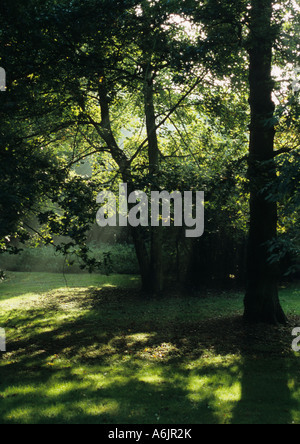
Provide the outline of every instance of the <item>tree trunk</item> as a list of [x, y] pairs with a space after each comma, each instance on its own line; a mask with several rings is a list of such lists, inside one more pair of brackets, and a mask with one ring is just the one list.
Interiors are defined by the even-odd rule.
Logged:
[[275, 38], [275, 34], [271, 24], [272, 18], [272, 0], [252, 0], [251, 32], [249, 46], [250, 66], [249, 71], [251, 118], [249, 166], [248, 174], [250, 183], [250, 229], [247, 256], [247, 284], [245, 300], [245, 311], [244, 316], [246, 320], [252, 322], [285, 323], [286, 319], [279, 302], [278, 289], [279, 272], [278, 264], [271, 264], [269, 260], [269, 243], [276, 238], [277, 230], [277, 203], [268, 201], [265, 190], [266, 185], [273, 181], [276, 177], [276, 169], [274, 160], [274, 138], [275, 134], [274, 117], [274, 111], [275, 107], [272, 99], [273, 83], [271, 75], [272, 63], [272, 50]]
[[[131, 165], [123, 151], [119, 147], [114, 137], [111, 124], [109, 104], [105, 81], [105, 76], [102, 72], [102, 81], [99, 85], [99, 101], [101, 109], [101, 116], [102, 118], [100, 126], [94, 122], [96, 129], [100, 135], [105, 141], [110, 149], [111, 154], [113, 158], [118, 165], [124, 182], [128, 187], [129, 194], [135, 190], [134, 183], [131, 173]], [[131, 231], [139, 266], [142, 283], [142, 287], [143, 291], [148, 291], [151, 282], [150, 275], [150, 270], [149, 257], [145, 242], [143, 238], [141, 227], [131, 227]]]
[[[149, 172], [152, 184], [151, 187], [151, 191], [156, 190], [155, 182], [157, 181], [160, 167], [159, 164], [159, 152], [157, 136], [154, 103], [153, 80], [153, 74], [150, 62], [145, 68], [144, 72], [145, 76], [144, 81], [144, 99], [148, 145], [149, 168]], [[150, 265], [151, 288], [150, 291], [154, 294], [159, 294], [163, 288], [163, 280], [162, 245], [162, 232], [161, 225], [157, 227], [151, 227]]]
[[149, 292], [149, 288], [151, 288], [151, 279], [150, 270], [149, 257], [148, 253], [141, 229], [141, 227], [131, 227], [132, 238], [134, 242], [135, 250], [138, 261], [141, 278], [142, 284], [142, 291], [146, 293]]

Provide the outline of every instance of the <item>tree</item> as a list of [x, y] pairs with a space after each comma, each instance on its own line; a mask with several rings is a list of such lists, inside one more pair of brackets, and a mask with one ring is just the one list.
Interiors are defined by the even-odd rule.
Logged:
[[[232, 86], [235, 82], [232, 73], [238, 74], [238, 79], [250, 89], [249, 100], [251, 111], [250, 138], [248, 177], [250, 190], [250, 224], [247, 259], [247, 279], [245, 301], [245, 320], [256, 322], [285, 323], [286, 319], [281, 307], [278, 296], [279, 269], [271, 250], [277, 235], [277, 202], [270, 198], [270, 184], [275, 183], [277, 175], [275, 157], [288, 151], [286, 147], [276, 150], [277, 141], [275, 141], [276, 127], [280, 118], [280, 107], [275, 111], [273, 96], [275, 85], [272, 76], [273, 66], [282, 66], [294, 62], [297, 51], [294, 33], [288, 33], [287, 21], [296, 16], [293, 1], [287, 5], [269, 0], [257, 1], [236, 0], [229, 3], [211, 0], [202, 3], [197, 10], [195, 17], [202, 24], [206, 34], [206, 42], [213, 57], [219, 60], [218, 74], [226, 77], [231, 69]], [[248, 81], [236, 67], [237, 62], [248, 74]], [[290, 18], [286, 18], [287, 11]]]
[[18, 237], [19, 240], [29, 240], [25, 222], [32, 212], [38, 213], [49, 190], [57, 188], [57, 184], [65, 177], [55, 157], [47, 150], [43, 148], [43, 144], [26, 139], [26, 126], [19, 116], [10, 97], [5, 93], [1, 93], [0, 100], [0, 116], [1, 120], [0, 143], [0, 178], [1, 182], [0, 193], [0, 252], [17, 252], [18, 250], [13, 240]]
[[[62, 184], [57, 195], [49, 196], [53, 203], [63, 210], [63, 215], [48, 211], [38, 219], [44, 223], [48, 222], [53, 234], [72, 234], [76, 242], [83, 239], [81, 235], [91, 222], [89, 210], [86, 222], [80, 216], [80, 227], [71, 229], [71, 224], [79, 221], [75, 213], [80, 214], [86, 206], [81, 199], [75, 199], [75, 188], [81, 195], [83, 186], [79, 186], [80, 179], [72, 177], [72, 165], [89, 158], [94, 165], [95, 174], [88, 185], [101, 191], [106, 185], [112, 187], [119, 181], [127, 182], [130, 193], [143, 181], [146, 191], [158, 187], [159, 157], [158, 131], [187, 96], [197, 85], [193, 78], [187, 84], [187, 93], [182, 85], [178, 88], [184, 93], [175, 95], [175, 103], [161, 104], [159, 116], [156, 107], [157, 91], [160, 80], [172, 75], [172, 65], [176, 64], [177, 71], [184, 63], [177, 58], [181, 48], [181, 39], [174, 39], [176, 25], [167, 25], [167, 18], [178, 9], [175, 2], [163, 2], [133, 1], [119, 2], [108, 0], [83, 2], [78, 1], [48, 2], [46, 6], [38, 0], [31, 0], [29, 8], [25, 10], [20, 2], [15, 0], [13, 5], [2, 5], [2, 40], [1, 59], [10, 73], [9, 95], [18, 94], [18, 118], [23, 118], [27, 125], [26, 138], [33, 143], [45, 144], [49, 150], [60, 150], [67, 144], [73, 148], [58, 160], [67, 178]], [[132, 230], [144, 288], [155, 292], [161, 289], [162, 271], [160, 258], [162, 245], [159, 239], [159, 230], [153, 229], [150, 244], [150, 258], [141, 227], [136, 227]], [[124, 141], [124, 128], [132, 134], [132, 119], [139, 121], [140, 136], [129, 137], [130, 141]], [[106, 171], [100, 175], [101, 166], [106, 166], [113, 163], [113, 173]], [[121, 109], [127, 107], [131, 108], [128, 113]], [[96, 202], [89, 202], [92, 209]], [[14, 26], [21, 21], [22, 27]], [[69, 196], [69, 209], [66, 201]], [[145, 176], [145, 165], [148, 172]]]
[[248, 44], [249, 64], [250, 103], [251, 111], [250, 141], [249, 158], [249, 176], [251, 196], [250, 201], [250, 228], [247, 258], [247, 284], [245, 300], [245, 312], [244, 316], [247, 321], [256, 322], [285, 323], [286, 318], [280, 304], [278, 294], [278, 282], [279, 276], [278, 263], [270, 262], [270, 242], [276, 238], [278, 217], [277, 212], [277, 203], [267, 199], [266, 190], [267, 184], [276, 180], [276, 169], [274, 159], [274, 148], [275, 126], [276, 121], [274, 117], [275, 106], [272, 97], [274, 83], [272, 77], [272, 53], [278, 30], [272, 23], [273, 0], [252, 0], [251, 5], [250, 35]]
[[[251, 195], [251, 214], [248, 257], [248, 281], [245, 302], [245, 318], [253, 321], [284, 322], [284, 316], [278, 300], [276, 264], [270, 260], [270, 245], [276, 237], [277, 203], [269, 197], [269, 186], [277, 178], [274, 157], [286, 149], [274, 150], [277, 118], [272, 97], [274, 89], [271, 74], [273, 51], [282, 65], [287, 59], [287, 42], [283, 49], [278, 43], [280, 16], [273, 18], [275, 8], [271, 1], [234, 0], [230, 2], [185, 0], [181, 2], [173, 0], [150, 1], [146, 0], [71, 0], [53, 1], [29, 0], [28, 8], [19, 0], [0, 4], [1, 64], [8, 69], [8, 87], [3, 126], [14, 128], [14, 141], [10, 145], [18, 163], [24, 153], [37, 172], [36, 194], [45, 195], [52, 206], [39, 215], [40, 224], [48, 224], [47, 243], [56, 234], [70, 237], [73, 241], [57, 247], [66, 252], [82, 243], [82, 256], [91, 269], [95, 263], [89, 261], [85, 244], [87, 231], [95, 219], [97, 191], [109, 188], [115, 191], [120, 181], [128, 183], [128, 192], [141, 189], [147, 192], [164, 189], [174, 190], [181, 184], [181, 191], [202, 185], [212, 189], [208, 193], [211, 217], [218, 212], [218, 224], [210, 226], [211, 233], [221, 230], [226, 223], [227, 233], [235, 223], [226, 216], [238, 198], [237, 182], [244, 183], [244, 166], [240, 167], [245, 157], [246, 121], [250, 111], [245, 98], [250, 88], [251, 127], [248, 177]], [[132, 232], [144, 288], [154, 293], [162, 289], [162, 232], [160, 228], [133, 227]], [[82, 177], [76, 173], [76, 166], [83, 161], [89, 162], [92, 177]], [[227, 212], [222, 218], [219, 207], [225, 194]], [[30, 171], [24, 167], [24, 183], [30, 183]], [[244, 198], [238, 213], [244, 213], [242, 235], [245, 223]], [[193, 21], [195, 25], [188, 36], [185, 27]], [[39, 167], [43, 155], [52, 161]], [[293, 48], [298, 43], [294, 35]], [[19, 212], [21, 220], [25, 212]]]

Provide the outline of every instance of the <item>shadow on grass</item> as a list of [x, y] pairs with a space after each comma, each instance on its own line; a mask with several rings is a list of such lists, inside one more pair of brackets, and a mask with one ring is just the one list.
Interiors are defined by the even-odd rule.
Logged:
[[[164, 303], [154, 309], [153, 302], [141, 300], [133, 290], [121, 291], [105, 290], [100, 292], [83, 292], [71, 306], [72, 296], [50, 300], [48, 305], [38, 306], [21, 317], [19, 312], [11, 313], [8, 323], [10, 334], [8, 338], [8, 350], [0, 362], [0, 423], [35, 423], [182, 424], [245, 423], [289, 423], [293, 421], [292, 410], [299, 410], [299, 400], [292, 399], [291, 389], [288, 385], [299, 361], [290, 353], [287, 330], [251, 329], [243, 325], [240, 318], [222, 318], [200, 322], [182, 319], [163, 311]], [[66, 317], [62, 317], [62, 306], [66, 311]]]
[[241, 398], [234, 410], [233, 423], [244, 424], [286, 424], [299, 423], [299, 414], [295, 414], [299, 409], [300, 396], [295, 389], [299, 381], [299, 358], [292, 351], [291, 346], [292, 340], [291, 333], [293, 326], [300, 323], [294, 317], [289, 327], [276, 327], [245, 325], [242, 350], [241, 383]]

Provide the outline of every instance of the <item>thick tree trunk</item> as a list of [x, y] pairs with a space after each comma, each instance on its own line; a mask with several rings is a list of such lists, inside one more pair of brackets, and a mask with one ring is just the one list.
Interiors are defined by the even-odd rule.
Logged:
[[140, 227], [132, 227], [131, 229], [133, 241], [134, 241], [135, 250], [138, 261], [141, 278], [142, 284], [142, 291], [147, 293], [151, 287], [151, 281], [150, 268], [149, 257], [145, 242], [143, 236], [142, 232]]
[[[148, 142], [149, 172], [152, 182], [151, 191], [155, 190], [156, 188], [154, 184], [158, 177], [160, 167], [159, 164], [159, 152], [157, 136], [154, 103], [153, 80], [153, 74], [149, 63], [145, 68], [144, 93], [144, 98], [146, 123]], [[163, 273], [162, 250], [162, 232], [161, 225], [157, 227], [151, 227], [150, 265], [150, 276], [151, 286], [150, 291], [154, 294], [159, 294], [163, 288]]]
[[272, 63], [272, 49], [275, 37], [271, 24], [272, 10], [272, 0], [252, 0], [251, 35], [249, 45], [250, 66], [249, 70], [251, 119], [249, 166], [250, 196], [250, 228], [247, 257], [247, 284], [245, 300], [245, 319], [252, 322], [283, 323], [287, 320], [280, 305], [278, 294], [278, 282], [279, 276], [277, 264], [270, 264], [268, 243], [276, 238], [277, 228], [277, 203], [268, 201], [265, 190], [266, 185], [276, 178], [276, 169], [274, 161], [274, 138], [275, 134], [274, 121], [274, 104], [272, 100], [273, 83], [271, 75]]

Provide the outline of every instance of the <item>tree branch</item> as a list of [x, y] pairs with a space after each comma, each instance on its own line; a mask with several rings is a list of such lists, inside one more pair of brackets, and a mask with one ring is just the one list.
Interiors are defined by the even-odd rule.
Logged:
[[[161, 122], [156, 125], [155, 130], [156, 131], [163, 125], [178, 108], [182, 103], [192, 92], [200, 83], [203, 79], [204, 75], [202, 77], [198, 77], [197, 80], [192, 86], [180, 99], [170, 110], [167, 115], [163, 118]], [[148, 141], [148, 136], [140, 145], [135, 153], [130, 160], [130, 163], [132, 163], [141, 151]]]

